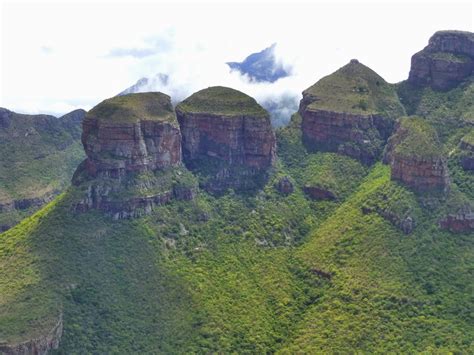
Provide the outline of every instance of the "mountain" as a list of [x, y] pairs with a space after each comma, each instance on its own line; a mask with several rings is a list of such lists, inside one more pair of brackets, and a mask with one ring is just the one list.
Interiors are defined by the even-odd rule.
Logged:
[[291, 74], [290, 70], [277, 61], [275, 54], [276, 42], [272, 45], [259, 52], [251, 54], [241, 62], [228, 62], [226, 63], [232, 71], [237, 71], [243, 75], [247, 75], [251, 81], [260, 82], [268, 82], [272, 83]]
[[159, 73], [154, 76], [150, 78], [144, 77], [138, 80], [135, 84], [120, 92], [117, 96], [120, 96], [132, 93], [138, 93], [145, 92], [156, 91], [156, 88], [161, 87], [168, 85], [169, 80], [169, 76], [165, 74]]
[[48, 115], [33, 115], [19, 114], [0, 107], [0, 231], [6, 230], [34, 212], [46, 203], [50, 201], [68, 185], [73, 172], [78, 163], [83, 157], [80, 141], [81, 121], [85, 114], [84, 110], [75, 110], [59, 118]]
[[[474, 244], [472, 148], [473, 74], [469, 73], [452, 89], [432, 87], [428, 82], [389, 84], [369, 68], [354, 61], [304, 91], [299, 111], [293, 114], [290, 123], [272, 133], [267, 114], [251, 97], [230, 88], [214, 87], [198, 91], [172, 109], [169, 96], [159, 93], [131, 94], [107, 99], [91, 110], [83, 121], [82, 143], [87, 157], [74, 174], [73, 184], [44, 208], [0, 236], [0, 351], [7, 353], [43, 353], [53, 349], [57, 353], [281, 353], [471, 353], [474, 334], [472, 311]], [[256, 181], [250, 190], [234, 182]]]

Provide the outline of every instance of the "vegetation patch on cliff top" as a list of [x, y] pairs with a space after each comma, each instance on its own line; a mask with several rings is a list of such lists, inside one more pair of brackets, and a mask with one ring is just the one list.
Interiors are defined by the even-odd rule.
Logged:
[[394, 137], [390, 138], [398, 142], [394, 148], [394, 153], [401, 156], [410, 157], [433, 158], [442, 156], [442, 148], [435, 129], [424, 119], [416, 116], [411, 116], [409, 117], [404, 117], [400, 120], [399, 127]]
[[357, 114], [380, 114], [390, 118], [395, 118], [404, 114], [404, 108], [400, 103], [393, 86], [389, 84], [380, 76], [371, 69], [355, 60], [351, 62], [333, 73], [321, 79], [314, 85], [303, 92], [310, 97], [312, 101], [308, 106], [308, 109], [319, 109], [340, 112], [347, 112]]
[[109, 122], [124, 123], [134, 123], [145, 120], [158, 121], [170, 123], [177, 126], [176, 116], [169, 96], [159, 92], [149, 92], [145, 93], [136, 93], [113, 97], [105, 100], [97, 105], [87, 114], [86, 118], [93, 118]]
[[237, 90], [231, 88], [216, 86], [198, 91], [177, 105], [177, 110], [184, 112], [209, 114], [229, 116], [246, 116], [269, 117], [268, 112], [264, 109], [251, 97]]

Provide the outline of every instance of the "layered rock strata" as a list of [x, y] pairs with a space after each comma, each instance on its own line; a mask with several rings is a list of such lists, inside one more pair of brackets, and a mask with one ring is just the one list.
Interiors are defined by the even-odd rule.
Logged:
[[44, 355], [48, 354], [51, 350], [58, 349], [63, 330], [63, 317], [62, 313], [61, 313], [56, 324], [44, 335], [36, 338], [28, 340], [18, 344], [14, 344], [0, 343], [0, 353], [7, 355], [23, 355], [25, 354]]
[[470, 206], [466, 206], [462, 208], [456, 213], [451, 213], [446, 216], [440, 220], [439, 224], [442, 229], [446, 229], [454, 233], [465, 233], [474, 231], [474, 213]]
[[169, 96], [159, 93], [144, 93], [142, 94], [130, 94], [106, 100], [95, 107], [87, 114], [83, 122], [82, 140], [87, 157], [86, 162], [86, 169], [91, 176], [119, 178], [129, 172], [136, 172], [151, 171], [179, 165], [181, 161], [181, 137], [180, 132]]
[[391, 165], [391, 180], [397, 180], [416, 191], [422, 192], [427, 191], [447, 191], [449, 187], [449, 175], [445, 157], [443, 156], [438, 138], [435, 131], [424, 119], [417, 117], [405, 117], [398, 122], [396, 130], [394, 134], [389, 140], [386, 150], [384, 161]]
[[308, 149], [315, 150], [338, 152], [355, 158], [365, 163], [369, 164], [375, 161], [382, 151], [385, 142], [392, 130], [395, 118], [404, 114], [404, 110], [399, 101], [393, 88], [373, 71], [356, 60], [352, 61], [334, 73], [323, 78], [314, 85], [303, 92], [303, 98], [300, 103], [299, 112], [302, 118], [302, 132], [303, 140]]
[[117, 219], [135, 217], [150, 213], [155, 206], [162, 205], [174, 199], [191, 200], [197, 192], [189, 173], [181, 165], [181, 136], [178, 123], [169, 96], [161, 93], [144, 93], [123, 95], [106, 100], [92, 109], [84, 119], [82, 139], [87, 158], [77, 170], [72, 182], [83, 190], [84, 196], [74, 208], [78, 211], [85, 211], [93, 208], [103, 210]]
[[474, 69], [474, 34], [470, 32], [454, 31], [438, 31], [430, 38], [429, 43], [423, 50], [413, 55], [411, 61], [411, 67], [408, 81], [412, 84], [418, 86], [430, 86], [436, 90], [447, 90], [452, 88], [471, 75]]
[[182, 134], [183, 159], [187, 166], [209, 176], [209, 181], [203, 185], [209, 191], [219, 191], [227, 188], [242, 189], [252, 188], [255, 181], [254, 177], [266, 171], [274, 163], [276, 148], [276, 140], [271, 126], [269, 114], [252, 98], [236, 90], [223, 87], [212, 87], [200, 91], [192, 95], [177, 106], [176, 111]]

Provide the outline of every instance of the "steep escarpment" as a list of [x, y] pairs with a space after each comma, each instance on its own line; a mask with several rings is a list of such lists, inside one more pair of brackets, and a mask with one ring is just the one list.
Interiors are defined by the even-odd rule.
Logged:
[[197, 92], [179, 104], [176, 108], [177, 117], [181, 128], [183, 143], [183, 160], [192, 169], [200, 172], [209, 179], [202, 184], [209, 191], [221, 191], [228, 188], [241, 189], [250, 189], [256, 187], [256, 181], [266, 173], [267, 169], [271, 167], [275, 158], [276, 146], [275, 136], [272, 130], [269, 115], [254, 99], [236, 90], [223, 87], [213, 87]]
[[436, 90], [447, 90], [454, 87], [471, 75], [474, 68], [474, 34], [470, 32], [454, 31], [438, 31], [430, 38], [429, 43], [423, 50], [413, 55], [411, 62], [411, 67], [408, 81], [412, 84], [419, 86], [430, 86]]
[[431, 127], [427, 121], [419, 117], [405, 117], [398, 122], [394, 135], [390, 137], [384, 159], [391, 167], [391, 178], [400, 182], [417, 191], [436, 191], [434, 190], [446, 191], [449, 187], [449, 177], [446, 159], [443, 154], [439, 140], [435, 130]]
[[368, 164], [373, 163], [381, 153], [384, 144], [391, 132], [396, 118], [404, 114], [404, 109], [401, 105], [395, 92], [391, 85], [373, 71], [356, 60], [351, 60], [351, 62], [334, 73], [321, 79], [314, 85], [304, 91], [299, 110], [302, 120], [303, 141], [310, 150], [317, 150], [337, 152], [350, 156]]
[[128, 218], [150, 213], [154, 206], [170, 202], [173, 199], [192, 199], [195, 193], [191, 176], [181, 165], [181, 135], [169, 96], [161, 93], [143, 93], [119, 96], [103, 101], [89, 112], [83, 122], [82, 140], [87, 157], [75, 173], [73, 180], [74, 184], [80, 187], [85, 195], [75, 208], [79, 211], [85, 211], [92, 208], [104, 210], [116, 218]]
[[19, 114], [0, 107], [0, 232], [8, 229], [49, 201], [67, 186], [75, 169], [84, 156], [80, 143], [81, 123], [85, 114], [85, 110], [76, 110], [61, 117], [56, 117], [49, 115], [35, 115]]

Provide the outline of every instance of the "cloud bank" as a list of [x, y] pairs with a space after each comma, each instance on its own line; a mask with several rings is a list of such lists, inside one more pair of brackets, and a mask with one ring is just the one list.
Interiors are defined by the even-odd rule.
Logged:
[[[411, 55], [423, 48], [432, 34], [439, 29], [455, 29], [473, 31], [472, 3], [418, 3], [414, 1], [403, 3], [345, 3], [336, 1], [331, 3], [309, 2], [220, 4], [216, 2], [196, 3], [115, 3], [111, 17], [111, 4], [88, 2], [75, 4], [10, 2], [2, 6], [0, 105], [19, 112], [52, 112], [59, 115], [77, 108], [87, 109], [135, 84], [139, 78], [153, 78], [160, 73], [169, 76], [166, 82], [151, 80], [150, 90], [160, 90], [170, 95], [176, 103], [196, 91], [210, 86], [221, 85], [241, 90], [275, 112], [279, 120], [287, 120], [296, 107], [302, 91], [322, 77], [331, 73], [354, 58], [369, 66], [390, 82], [404, 80], [408, 74]], [[248, 77], [230, 71], [227, 62], [241, 61], [250, 54], [260, 51], [276, 41], [275, 56], [281, 64], [292, 68], [291, 75], [271, 83], [252, 82]]]

